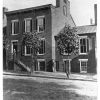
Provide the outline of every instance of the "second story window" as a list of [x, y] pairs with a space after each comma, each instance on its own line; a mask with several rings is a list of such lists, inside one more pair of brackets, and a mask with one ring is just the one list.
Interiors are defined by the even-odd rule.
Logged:
[[25, 28], [24, 32], [32, 32], [32, 19], [30, 18], [26, 18], [24, 21], [25, 25], [25, 27], [24, 30]]
[[88, 39], [86, 38], [81, 38], [80, 41], [80, 54], [87, 54], [87, 51], [88, 47], [87, 49]]
[[37, 31], [39, 32], [43, 32], [45, 29], [45, 17], [44, 16], [41, 16], [37, 17]]
[[38, 55], [43, 55], [45, 52], [45, 39], [41, 39], [40, 46], [39, 50]]
[[12, 20], [11, 25], [11, 31], [12, 35], [15, 35], [19, 33], [19, 21], [17, 20]]

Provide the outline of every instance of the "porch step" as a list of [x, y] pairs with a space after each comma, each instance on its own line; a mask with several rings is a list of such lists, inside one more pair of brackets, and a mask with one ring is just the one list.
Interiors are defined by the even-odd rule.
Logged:
[[[27, 70], [28, 72], [31, 72], [31, 69], [22, 62], [19, 60], [16, 61], [17, 64], [21, 65], [21, 67], [22, 67]], [[20, 66], [19, 67], [20, 67]]]

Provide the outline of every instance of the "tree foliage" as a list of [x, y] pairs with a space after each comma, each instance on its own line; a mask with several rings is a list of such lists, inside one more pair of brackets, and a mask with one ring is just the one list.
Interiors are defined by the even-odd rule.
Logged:
[[35, 51], [31, 53], [35, 56], [39, 49], [41, 45], [40, 42], [40, 38], [37, 33], [38, 32], [32, 32], [34, 33], [29, 32], [31, 33], [24, 33], [23, 38], [22, 44], [26, 46], [30, 46], [32, 50], [33, 51]]
[[66, 26], [65, 24], [65, 27], [61, 30], [57, 36], [55, 36], [55, 38], [57, 46], [57, 50], [61, 53], [61, 51], [66, 51], [68, 55], [72, 53], [77, 54], [79, 44], [78, 41], [78, 37], [76, 28], [72, 27], [68, 26], [70, 25]]

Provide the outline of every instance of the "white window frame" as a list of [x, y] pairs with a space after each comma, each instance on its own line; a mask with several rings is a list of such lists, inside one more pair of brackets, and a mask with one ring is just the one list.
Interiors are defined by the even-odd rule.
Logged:
[[[87, 48], [88, 50], [87, 45], [87, 38], [88, 40], [87, 36], [80, 36], [79, 39], [79, 55], [87, 55]], [[86, 53], [81, 53], [80, 40], [81, 39], [86, 39]]]
[[18, 44], [18, 40], [11, 40], [11, 53], [13, 53], [13, 42], [17, 42]]
[[[25, 56], [31, 56], [31, 54], [27, 54], [27, 50], [25, 45], [24, 49], [25, 47]], [[30, 46], [30, 48], [31, 48], [31, 47]]]
[[36, 20], [37, 18], [37, 27], [36, 25], [37, 29], [37, 32], [40, 33], [45, 31], [46, 30], [40, 31], [39, 30], [38, 19], [41, 18], [45, 18], [45, 16], [37, 16]]
[[[45, 59], [37, 59], [38, 65], [37, 67], [39, 68], [36, 70], [40, 71], [40, 69], [39, 62], [40, 62], [44, 61], [46, 65]], [[46, 67], [46, 66], [45, 65], [45, 67]]]
[[19, 20], [17, 19], [15, 20], [11, 20], [12, 26], [11, 28], [12, 32], [11, 30], [12, 33], [10, 34], [14, 35], [18, 35], [19, 33], [14, 34], [14, 24], [15, 22], [19, 22]]
[[[83, 61], [88, 62], [88, 59], [79, 59], [80, 63], [80, 73], [87, 73], [87, 71], [82, 71], [81, 61], [82, 62]], [[87, 65], [86, 67], [88, 67]]]
[[[45, 51], [43, 54], [38, 53], [40, 52], [38, 50], [37, 55], [45, 55]], [[46, 42], [45, 38], [41, 38], [40, 41], [43, 40], [45, 41], [45, 45], [46, 47]], [[45, 49], [45, 48], [44, 47], [44, 49]]]
[[[24, 19], [25, 23], [25, 32], [27, 32], [26, 27], [26, 21], [28, 20], [32, 20], [32, 18], [26, 18]], [[30, 28], [31, 28], [31, 27], [30, 26]]]

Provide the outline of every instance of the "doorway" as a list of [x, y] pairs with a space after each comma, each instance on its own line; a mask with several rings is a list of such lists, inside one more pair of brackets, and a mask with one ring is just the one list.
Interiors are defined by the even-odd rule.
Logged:
[[70, 63], [71, 59], [63, 59], [63, 66], [64, 64], [63, 68], [63, 72], [66, 72], [67, 69], [70, 73], [71, 71], [71, 64]]
[[39, 59], [38, 62], [38, 71], [45, 71], [45, 60], [43, 59]]
[[13, 40], [11, 41], [12, 45], [12, 53], [14, 53], [14, 49], [17, 55], [18, 47], [18, 40]]

